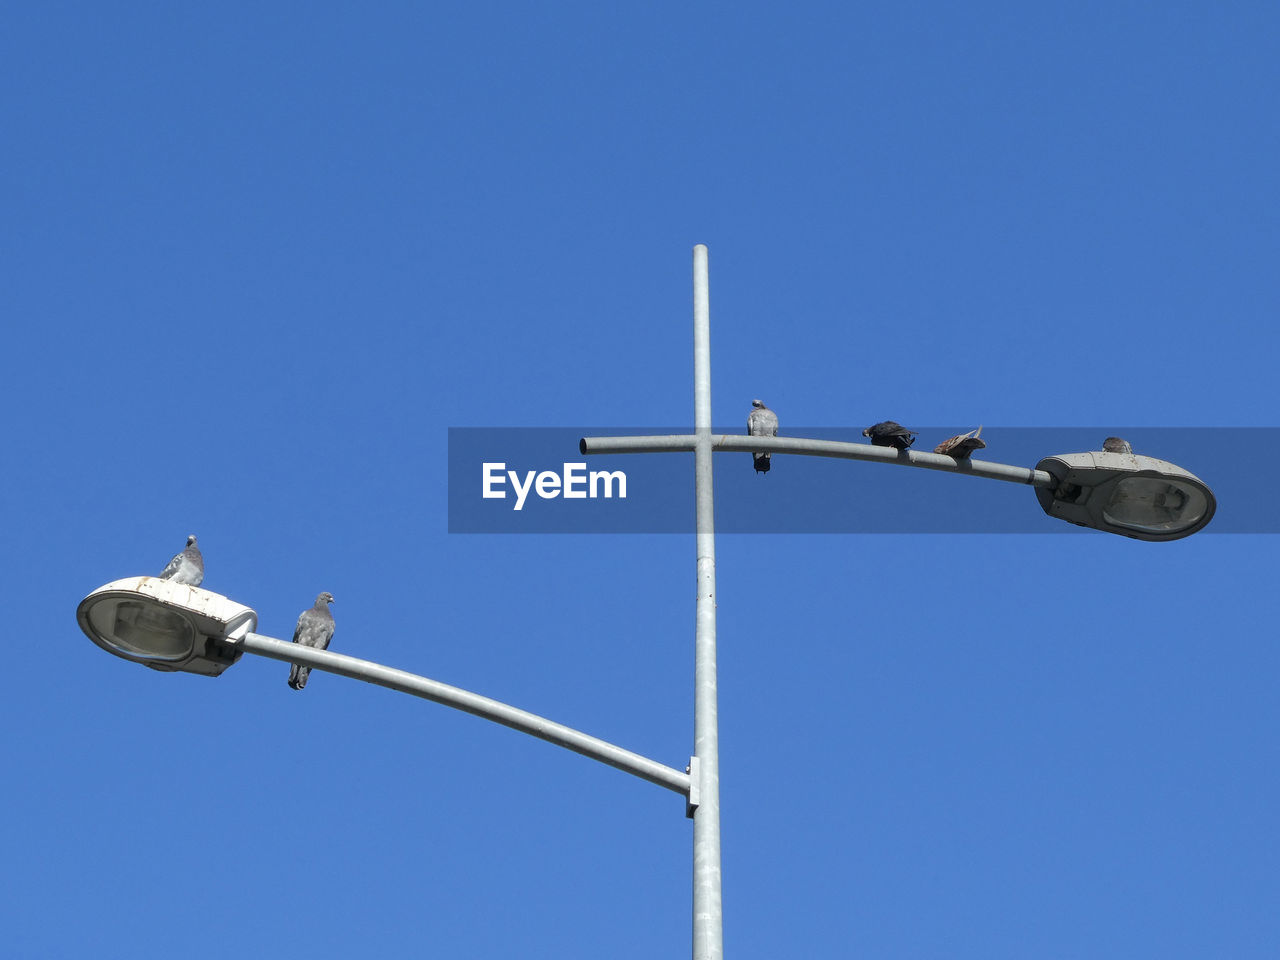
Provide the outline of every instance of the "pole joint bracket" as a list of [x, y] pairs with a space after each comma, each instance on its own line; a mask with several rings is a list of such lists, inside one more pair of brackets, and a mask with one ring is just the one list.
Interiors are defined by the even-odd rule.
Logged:
[[686, 805], [686, 817], [692, 819], [700, 802], [700, 789], [701, 785], [700, 768], [700, 759], [696, 756], [692, 756], [686, 770], [689, 775], [689, 790]]

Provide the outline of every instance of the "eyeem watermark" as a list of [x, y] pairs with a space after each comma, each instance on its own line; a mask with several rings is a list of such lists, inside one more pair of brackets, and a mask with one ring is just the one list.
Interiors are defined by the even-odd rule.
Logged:
[[563, 463], [561, 472], [527, 470], [522, 478], [516, 470], [507, 470], [506, 462], [483, 462], [482, 467], [482, 498], [487, 499], [505, 499], [509, 495], [505, 488], [508, 480], [515, 495], [514, 511], [521, 511], [531, 490], [544, 500], [560, 497], [567, 499], [612, 498], [616, 495], [620, 500], [627, 497], [627, 478], [623, 471], [588, 471], [585, 463]]

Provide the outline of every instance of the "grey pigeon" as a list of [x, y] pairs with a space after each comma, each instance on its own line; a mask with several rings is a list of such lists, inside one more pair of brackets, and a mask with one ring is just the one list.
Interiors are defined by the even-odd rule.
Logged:
[[870, 437], [872, 445], [894, 447], [900, 450], [907, 450], [915, 440], [915, 433], [893, 421], [884, 421], [862, 430], [862, 436]]
[[[754, 399], [752, 403], [752, 410], [749, 414], [747, 424], [749, 436], [772, 437], [777, 436], [778, 428], [778, 419], [775, 413], [771, 410], [759, 399]], [[753, 453], [753, 463], [757, 473], [767, 473], [770, 469], [770, 454], [767, 452]]]
[[937, 454], [949, 456], [956, 460], [969, 459], [973, 450], [986, 448], [986, 443], [980, 438], [981, 426], [975, 430], [964, 434], [953, 436], [939, 444], [933, 451]]
[[171, 580], [178, 584], [199, 586], [203, 580], [204, 568], [202, 555], [197, 545], [196, 535], [190, 535], [187, 539], [185, 548], [171, 559], [159, 576], [160, 579]]
[[[293, 642], [321, 650], [326, 650], [333, 636], [335, 627], [333, 618], [328, 606], [335, 599], [329, 592], [321, 592], [317, 597], [313, 607], [304, 611], [299, 617], [293, 638]], [[293, 663], [288, 682], [290, 687], [296, 690], [302, 690], [306, 685], [311, 668]]]
[[1119, 437], [1109, 437], [1104, 440], [1103, 446], [1103, 450], [1107, 452], [1127, 454], [1133, 454], [1132, 448], [1129, 442]]

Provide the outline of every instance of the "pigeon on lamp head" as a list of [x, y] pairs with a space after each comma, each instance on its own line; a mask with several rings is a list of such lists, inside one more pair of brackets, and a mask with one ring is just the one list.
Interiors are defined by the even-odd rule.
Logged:
[[[752, 403], [752, 410], [749, 414], [747, 423], [749, 436], [773, 437], [777, 435], [778, 429], [778, 419], [775, 413], [771, 410], [759, 399], [754, 399]], [[770, 454], [766, 452], [753, 453], [753, 463], [757, 473], [767, 473], [770, 468]]]
[[199, 586], [203, 580], [204, 570], [202, 555], [197, 545], [196, 535], [190, 535], [187, 539], [185, 548], [171, 559], [159, 576], [160, 579], [171, 580], [179, 584], [194, 586]]
[[1128, 454], [1132, 455], [1133, 451], [1129, 442], [1119, 437], [1109, 437], [1104, 440], [1103, 446], [1103, 450], [1107, 452]]
[[870, 438], [872, 445], [892, 447], [902, 450], [908, 449], [915, 440], [915, 433], [893, 421], [885, 421], [873, 425], [863, 430], [862, 435]]
[[[304, 611], [299, 617], [292, 642], [321, 650], [326, 650], [334, 634], [334, 621], [328, 606], [335, 598], [328, 592], [322, 592], [317, 596], [314, 606]], [[290, 687], [296, 690], [302, 690], [306, 685], [311, 668], [293, 663], [288, 682]]]
[[977, 449], [984, 449], [987, 445], [979, 436], [982, 428], [981, 426], [975, 430], [964, 434], [953, 436], [939, 444], [935, 449], [933, 453], [949, 456], [956, 460], [969, 459], [972, 452]]

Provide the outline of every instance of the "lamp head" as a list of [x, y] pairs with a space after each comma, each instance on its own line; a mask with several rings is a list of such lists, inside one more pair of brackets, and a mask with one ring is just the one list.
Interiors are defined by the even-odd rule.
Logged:
[[180, 671], [217, 677], [242, 654], [234, 642], [257, 627], [257, 612], [214, 592], [156, 577], [144, 576], [114, 581], [94, 591], [79, 604], [77, 618], [82, 630], [93, 642], [114, 655], [163, 671]]
[[1047, 457], [1035, 467], [1054, 476], [1056, 486], [1036, 488], [1037, 497], [1046, 514], [1072, 523], [1143, 540], [1160, 541], [1180, 539], [1198, 531], [1208, 524], [1217, 508], [1213, 492], [1198, 477], [1172, 463], [1150, 457], [1104, 450]]

